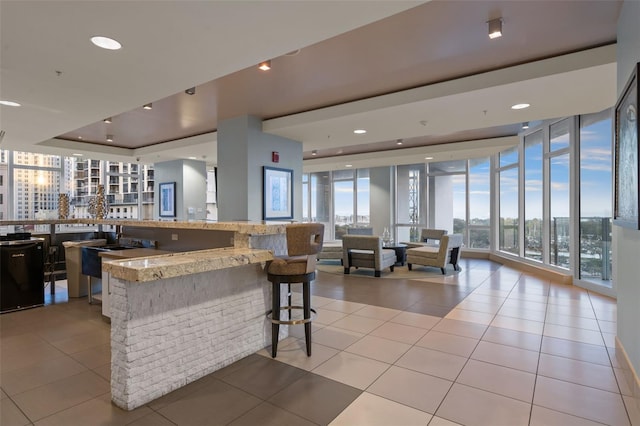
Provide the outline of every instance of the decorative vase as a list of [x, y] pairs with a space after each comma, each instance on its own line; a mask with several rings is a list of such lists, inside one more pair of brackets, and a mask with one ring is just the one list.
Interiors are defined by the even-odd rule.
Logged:
[[96, 195], [89, 200], [89, 204], [88, 211], [92, 218], [99, 219], [103, 219], [107, 216], [108, 210], [108, 202], [106, 197], [104, 193], [104, 186], [100, 184], [97, 188]]
[[385, 227], [382, 234], [382, 237], [384, 245], [386, 246], [390, 244], [390, 233], [388, 228], [386, 227]]
[[68, 219], [69, 215], [69, 198], [68, 194], [65, 194], [61, 193], [60, 195], [59, 193], [58, 206], [58, 213], [59, 219]]

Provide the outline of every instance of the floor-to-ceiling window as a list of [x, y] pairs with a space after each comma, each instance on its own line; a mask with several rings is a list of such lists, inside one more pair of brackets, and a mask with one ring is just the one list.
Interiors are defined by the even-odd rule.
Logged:
[[491, 240], [490, 211], [490, 159], [486, 157], [478, 159], [449, 161], [397, 166], [396, 171], [396, 229], [398, 241], [419, 241], [421, 228], [445, 229], [450, 233], [462, 234], [465, 247], [477, 249], [489, 249]]
[[426, 207], [425, 197], [423, 196], [425, 175], [425, 164], [412, 164], [410, 165], [401, 165], [396, 167], [396, 237], [396, 241], [418, 241], [420, 236], [420, 228], [426, 226], [426, 216], [423, 212], [425, 211]]
[[333, 200], [334, 212], [335, 238], [339, 238], [346, 233], [346, 229], [354, 224], [355, 220], [354, 210], [355, 206], [354, 177], [354, 170], [350, 169], [346, 170], [333, 171]]
[[153, 167], [131, 163], [112, 162], [72, 157], [15, 151], [1, 151], [0, 176], [9, 183], [5, 186], [12, 189], [9, 200], [2, 200], [2, 217], [9, 220], [32, 219], [58, 219], [59, 194], [68, 194], [70, 199], [70, 218], [89, 218], [89, 202], [96, 194], [99, 185], [104, 185], [109, 207], [109, 217], [118, 218], [148, 219], [152, 217], [153, 207]]
[[14, 151], [9, 162], [9, 170], [11, 174], [13, 192], [12, 219], [38, 219], [57, 218], [58, 196], [60, 192], [63, 165], [61, 156], [38, 154], [26, 152]]
[[[500, 217], [498, 222], [499, 232], [499, 249], [520, 256], [527, 261], [541, 262], [546, 265], [571, 271], [578, 284], [592, 289], [596, 283], [600, 292], [611, 287], [611, 225], [612, 203], [612, 114], [610, 109], [598, 113], [573, 117], [541, 124], [522, 138], [522, 158], [518, 160], [513, 149], [499, 154], [500, 167], [496, 174], [499, 184], [498, 198]], [[521, 174], [523, 194], [517, 195], [518, 163], [523, 169]], [[512, 221], [511, 217], [521, 217], [523, 227], [518, 236], [517, 221]], [[519, 241], [524, 241], [524, 248], [518, 251], [514, 245]]]
[[469, 213], [468, 218], [468, 247], [474, 249], [489, 249], [491, 240], [490, 205], [490, 158], [481, 158], [469, 160], [468, 187], [468, 209]]
[[612, 127], [612, 117], [610, 109], [600, 113], [580, 116], [579, 149], [580, 214], [579, 233], [579, 279], [587, 280], [606, 287], [611, 287], [611, 263], [612, 173], [612, 145], [611, 141]]
[[370, 180], [369, 169], [359, 169], [355, 172], [357, 173], [356, 188], [356, 223], [360, 225], [369, 225], [371, 221], [370, 214]]
[[519, 255], [519, 211], [518, 213], [519, 194], [518, 185], [519, 179], [518, 175], [519, 171], [519, 155], [518, 146], [499, 153], [498, 185], [499, 189], [498, 193], [499, 211], [498, 236], [498, 249], [513, 254]]
[[451, 233], [459, 233], [466, 237], [467, 224], [466, 203], [467, 196], [466, 185], [467, 161], [462, 159], [457, 161], [435, 162], [428, 164], [428, 227], [434, 229], [443, 229]]
[[539, 261], [543, 261], [543, 133], [541, 129], [535, 132], [526, 136], [524, 142], [524, 214], [525, 219], [524, 228], [524, 256], [531, 259]]
[[549, 263], [564, 268], [570, 268], [571, 239], [570, 210], [570, 156], [569, 149], [573, 123], [573, 119], [569, 118], [553, 124], [550, 127], [548, 163], [549, 162], [549, 241]]

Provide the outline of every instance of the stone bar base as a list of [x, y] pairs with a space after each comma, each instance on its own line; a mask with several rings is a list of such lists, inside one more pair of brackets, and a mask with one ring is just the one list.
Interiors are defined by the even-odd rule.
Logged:
[[[113, 402], [122, 409], [131, 410], [183, 386], [270, 345], [271, 325], [264, 315], [271, 307], [270, 286], [263, 269], [265, 263], [242, 266], [147, 282], [132, 282], [111, 278], [111, 392]], [[282, 327], [280, 339], [288, 334], [288, 327]]]

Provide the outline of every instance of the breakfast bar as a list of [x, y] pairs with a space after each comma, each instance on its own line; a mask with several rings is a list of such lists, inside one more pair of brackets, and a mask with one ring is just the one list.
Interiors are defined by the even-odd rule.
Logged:
[[[178, 233], [183, 230], [212, 231], [212, 239], [217, 231], [228, 232], [233, 236], [229, 247], [176, 252], [158, 251], [159, 255], [118, 259], [102, 258], [103, 286], [107, 285], [110, 291], [111, 345], [111, 398], [116, 405], [127, 410], [134, 409], [253, 353], [271, 344], [271, 324], [264, 316], [271, 306], [271, 285], [267, 280], [266, 263], [286, 251], [286, 223], [244, 222], [226, 222], [222, 223], [100, 220], [99, 224], [139, 230], [161, 236], [163, 229]], [[288, 333], [287, 327], [280, 327], [279, 338], [285, 338]], [[60, 223], [82, 223], [88, 220], [71, 219]]]
[[[219, 226], [233, 229], [235, 247], [194, 251], [131, 259], [104, 261], [103, 270], [108, 273], [111, 292], [111, 396], [114, 403], [124, 409], [131, 410], [230, 364], [269, 345], [271, 340], [270, 323], [264, 318], [271, 304], [270, 286], [266, 279], [265, 265], [282, 246], [284, 226], [256, 224], [252, 227], [245, 223], [234, 226], [225, 223]], [[285, 338], [288, 330], [284, 326], [280, 336]]]

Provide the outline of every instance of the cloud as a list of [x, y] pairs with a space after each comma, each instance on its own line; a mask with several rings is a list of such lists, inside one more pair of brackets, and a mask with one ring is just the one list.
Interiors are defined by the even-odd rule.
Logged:
[[566, 182], [551, 182], [550, 186], [552, 191], [568, 191], [569, 187], [569, 184]]

